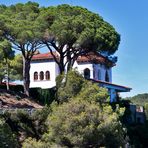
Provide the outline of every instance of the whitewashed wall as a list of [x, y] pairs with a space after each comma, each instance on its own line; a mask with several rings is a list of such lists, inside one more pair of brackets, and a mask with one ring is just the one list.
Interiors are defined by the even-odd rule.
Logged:
[[[99, 64], [95, 64], [87, 63], [88, 62], [84, 63], [79, 63], [75, 62], [74, 66], [72, 67], [75, 68], [83, 75], [84, 73], [84, 69], [89, 68], [90, 70], [90, 78], [92, 79], [105, 81], [105, 77], [106, 71], [108, 72], [109, 80], [109, 82], [112, 82], [112, 69], [110, 68], [106, 68], [106, 66], [104, 65]], [[99, 70], [99, 75], [98, 73]]]
[[[42, 89], [47, 88], [51, 88], [55, 86], [56, 84], [55, 80], [57, 75], [58, 75], [59, 72], [57, 64], [53, 61], [33, 61], [31, 62], [30, 75], [30, 88], [37, 87], [44, 88]], [[45, 80], [45, 75], [44, 76], [44, 80], [39, 80], [39, 76], [38, 76], [38, 80], [35, 80], [34, 82], [34, 72], [38, 72], [39, 75], [40, 72], [43, 71], [44, 73], [44, 75], [46, 71], [49, 71], [50, 73], [50, 80]]]
[[[30, 88], [36, 87], [45, 88], [51, 88], [55, 86], [56, 84], [55, 80], [59, 73], [59, 69], [57, 64], [53, 60], [51, 61], [44, 60], [40, 61], [33, 61], [31, 62], [30, 75]], [[84, 71], [87, 67], [90, 71], [90, 78], [93, 79], [105, 81], [105, 74], [107, 70], [108, 72], [109, 78], [109, 82], [112, 82], [112, 72], [111, 68], [107, 69], [104, 65], [98, 64], [92, 64], [87, 62], [85, 63], [78, 63], [76, 61], [73, 67], [74, 68], [80, 73], [83, 75], [84, 75]], [[50, 80], [45, 80], [45, 76], [44, 76], [44, 80], [39, 80], [39, 75], [37, 80], [34, 81], [34, 72], [38, 72], [38, 74], [42, 71], [43, 71], [45, 75], [46, 70], [47, 71], [50, 71]], [[100, 71], [99, 77], [98, 75], [98, 71]]]
[[74, 68], [81, 74], [84, 76], [84, 71], [87, 67], [90, 71], [90, 79], [93, 79], [93, 64], [89, 63], [85, 62], [87, 63], [79, 63], [79, 65], [76, 61], [73, 67]]

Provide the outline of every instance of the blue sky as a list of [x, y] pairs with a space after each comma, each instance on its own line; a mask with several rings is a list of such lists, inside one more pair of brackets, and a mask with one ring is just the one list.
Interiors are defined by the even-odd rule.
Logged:
[[[74, 5], [78, 5], [86, 8], [100, 15], [108, 22], [115, 27], [116, 31], [121, 35], [121, 42], [118, 50], [115, 54], [118, 58], [117, 66], [113, 68], [113, 83], [122, 85], [132, 87], [132, 91], [129, 93], [125, 93], [120, 96], [132, 96], [140, 93], [144, 93], [148, 92], [148, 67], [147, 69], [148, 61], [148, 16], [147, 18], [148, 10], [148, 0], [126, 0], [122, 1], [116, 0], [64, 0], [33, 0], [41, 5], [39, 6], [48, 6], [62, 4], [64, 3]], [[19, 2], [24, 3], [28, 0], [0, 0], [0, 4], [11, 5]]]

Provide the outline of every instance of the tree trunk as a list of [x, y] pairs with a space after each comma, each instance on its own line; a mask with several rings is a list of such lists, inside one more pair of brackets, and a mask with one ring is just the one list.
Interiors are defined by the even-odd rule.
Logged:
[[24, 89], [24, 93], [28, 96], [29, 96], [29, 92], [30, 80], [30, 61], [32, 60], [28, 59], [25, 59], [23, 56], [23, 77]]
[[9, 91], [9, 64], [7, 58], [6, 60], [6, 66], [7, 78], [6, 83], [7, 91]]
[[67, 68], [67, 72], [71, 70], [72, 68], [72, 64], [70, 63], [68, 63]]
[[60, 74], [62, 74], [66, 71], [65, 70], [64, 64], [58, 64], [60, 72]]

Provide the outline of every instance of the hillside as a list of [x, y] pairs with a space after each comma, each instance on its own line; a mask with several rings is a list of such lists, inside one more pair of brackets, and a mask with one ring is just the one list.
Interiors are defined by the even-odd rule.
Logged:
[[132, 101], [130, 102], [137, 105], [145, 106], [143, 105], [146, 103], [148, 103], [148, 93], [142, 93], [144, 94], [139, 94], [132, 97], [129, 97], [125, 99]]
[[43, 108], [43, 106], [37, 103], [30, 98], [27, 97], [22, 94], [18, 93], [15, 92], [15, 93], [11, 91], [7, 92], [6, 90], [0, 89], [0, 108], [5, 108], [9, 109], [10, 108], [34, 108], [39, 109]]

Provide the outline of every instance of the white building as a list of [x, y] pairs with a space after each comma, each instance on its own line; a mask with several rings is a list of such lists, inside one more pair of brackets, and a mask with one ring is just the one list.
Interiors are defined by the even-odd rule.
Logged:
[[[112, 83], [112, 67], [115, 66], [115, 63], [107, 57], [105, 57], [99, 54], [97, 55], [95, 55], [92, 53], [88, 55], [90, 56], [79, 56], [77, 60], [74, 64], [73, 68], [76, 68], [85, 78], [89, 79], [94, 82], [98, 84], [99, 86], [107, 88], [109, 92], [111, 102], [116, 101], [118, 91], [119, 92], [127, 92], [131, 90], [132, 89], [124, 86], [117, 85]], [[30, 75], [30, 88], [39, 87], [44, 89], [47, 88], [51, 88], [55, 86], [56, 84], [55, 80], [56, 78], [59, 74], [59, 70], [58, 66], [50, 53], [43, 53], [45, 54], [40, 54], [34, 55], [31, 62]], [[53, 53], [57, 56], [59, 55], [55, 52]]]

